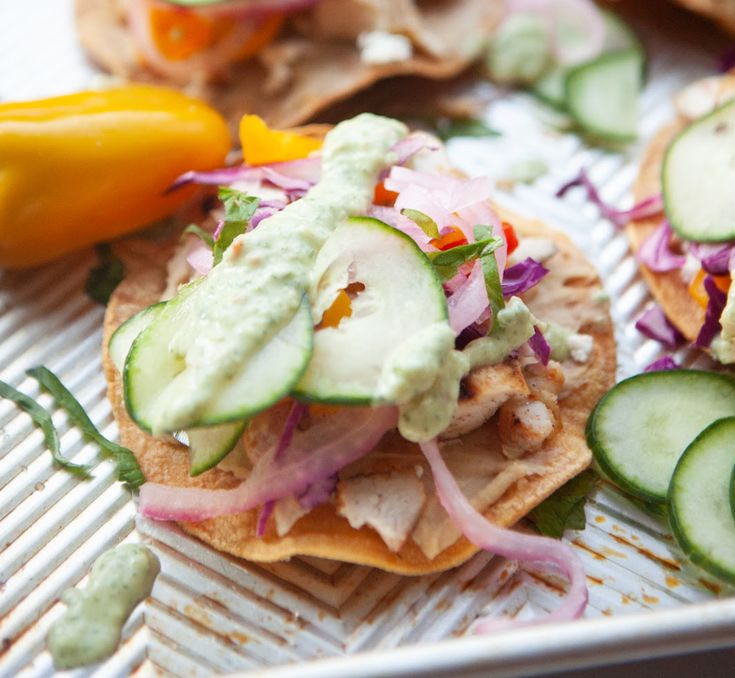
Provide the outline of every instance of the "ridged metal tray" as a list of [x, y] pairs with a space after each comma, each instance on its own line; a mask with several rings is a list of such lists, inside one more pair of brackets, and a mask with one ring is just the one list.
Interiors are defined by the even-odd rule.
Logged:
[[[637, 509], [608, 484], [602, 487], [588, 503], [586, 530], [567, 535], [585, 564], [591, 593], [585, 621], [556, 628], [525, 629], [490, 638], [461, 637], [479, 613], [531, 616], [558, 604], [560, 581], [542, 568], [505, 561], [482, 554], [452, 572], [410, 579], [364, 567], [305, 558], [272, 565], [252, 564], [222, 555], [169, 526], [137, 519], [131, 497], [114, 479], [112, 466], [57, 411], [54, 416], [65, 455], [94, 465], [94, 479], [83, 483], [54, 468], [39, 431], [7, 401], [0, 401], [0, 676], [45, 676], [54, 671], [45, 643], [46, 630], [64, 609], [57, 599], [65, 588], [84, 584], [90, 563], [107, 548], [124, 541], [146, 541], [160, 557], [163, 569], [150, 599], [129, 619], [120, 649], [109, 661], [74, 675], [116, 676], [125, 674], [195, 676], [274, 668], [272, 676], [460, 675], [519, 675], [611, 660], [725, 646], [735, 634], [735, 604], [716, 584], [688, 571], [665, 526]], [[551, 131], [534, 99], [522, 94], [504, 94], [488, 106], [488, 122], [506, 133], [502, 140], [456, 140], [449, 145], [454, 161], [471, 173], [498, 172], [497, 159], [507, 154], [542, 156], [552, 169], [535, 182], [497, 195], [508, 207], [537, 216], [570, 234], [598, 266], [610, 296], [619, 345], [619, 377], [635, 373], [659, 354], [659, 346], [637, 334], [632, 324], [650, 298], [624, 240], [576, 190], [560, 201], [553, 196], [561, 184], [585, 166], [607, 200], [625, 205], [643, 143], [671, 115], [670, 94], [688, 81], [714, 72], [714, 55], [722, 41], [713, 29], [675, 10], [662, 22], [655, 16], [669, 6], [652, 2], [647, 16], [633, 17], [650, 52], [649, 81], [642, 99], [641, 141], [621, 154], [590, 148], [572, 134]], [[35, 396], [35, 383], [23, 374], [28, 367], [44, 363], [62, 378], [106, 435], [116, 436], [100, 365], [102, 309], [84, 296], [83, 285], [94, 256], [85, 252], [33, 271], [0, 273], [0, 378]], [[82, 88], [98, 77], [75, 45], [70, 0], [0, 1], [0, 100], [29, 98]], [[685, 353], [686, 364], [705, 359]], [[312, 665], [308, 660], [339, 657]]]

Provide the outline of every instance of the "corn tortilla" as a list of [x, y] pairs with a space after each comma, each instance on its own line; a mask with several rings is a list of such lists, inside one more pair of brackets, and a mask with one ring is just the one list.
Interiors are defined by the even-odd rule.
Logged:
[[[482, 46], [504, 14], [501, 0], [444, 0], [440, 2], [424, 3], [419, 10], [426, 25], [427, 35], [441, 43], [442, 51], [434, 55], [416, 47], [413, 57], [408, 60], [382, 64], [363, 63], [355, 45], [346, 40], [322, 40], [294, 63], [290, 83], [276, 92], [268, 93], [266, 70], [256, 58], [234, 66], [224, 82], [204, 86], [196, 93], [220, 110], [235, 128], [244, 112], [260, 115], [273, 127], [288, 127], [298, 125], [312, 118], [320, 111], [387, 77], [413, 75], [434, 79], [447, 79], [456, 76], [480, 56]], [[167, 84], [166, 79], [157, 75], [139, 60], [117, 0], [76, 0], [76, 20], [79, 39], [91, 57], [108, 72], [126, 81]]]
[[[600, 397], [614, 383], [616, 360], [612, 325], [606, 308], [600, 306], [593, 293], [599, 289], [599, 278], [592, 267], [566, 237], [550, 230], [540, 223], [504, 213], [503, 218], [512, 222], [521, 234], [553, 239], [559, 249], [547, 265], [552, 271], [539, 286], [528, 294], [527, 304], [538, 313], [549, 311], [557, 322], [567, 313], [583, 315], [596, 305], [600, 321], [583, 325], [581, 329], [594, 337], [594, 348], [589, 360], [581, 366], [575, 388], [559, 401], [563, 425], [538, 452], [525, 455], [523, 459], [544, 467], [544, 474], [528, 476], [514, 483], [485, 513], [491, 521], [502, 526], [511, 526], [560, 486], [586, 468], [591, 463], [591, 454], [585, 443], [584, 428], [589, 413]], [[430, 560], [409, 538], [398, 552], [392, 552], [372, 528], [353, 529], [331, 503], [316, 508], [296, 522], [286, 535], [279, 538], [270, 524], [263, 538], [255, 536], [258, 510], [197, 522], [181, 522], [182, 529], [217, 549], [248, 560], [271, 562], [306, 555], [368, 565], [406, 575], [418, 575], [453, 568], [468, 559], [479, 550], [463, 537]], [[127, 276], [114, 293], [107, 307], [104, 325], [104, 366], [112, 408], [118, 424], [122, 444], [133, 450], [148, 480], [182, 487], [230, 488], [239, 482], [228, 473], [216, 468], [194, 478], [188, 476], [188, 456], [186, 448], [175, 442], [154, 438], [138, 428], [127, 415], [121, 389], [121, 378], [111, 361], [106, 348], [112, 333], [125, 320], [146, 306], [158, 300], [166, 282], [166, 260], [171, 251], [160, 244], [137, 240], [125, 246], [131, 265]], [[417, 446], [394, 436], [392, 441], [412, 457], [420, 454]], [[369, 455], [358, 463], [370, 466]], [[380, 473], [387, 470], [382, 459]], [[564, 271], [574, 271], [570, 278]], [[494, 419], [486, 426], [496, 426]]]

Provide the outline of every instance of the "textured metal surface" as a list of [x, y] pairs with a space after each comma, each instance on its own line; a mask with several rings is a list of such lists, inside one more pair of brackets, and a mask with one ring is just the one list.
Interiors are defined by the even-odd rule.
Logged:
[[[555, 605], [559, 598], [559, 581], [543, 569], [501, 561], [482, 554], [451, 573], [409, 579], [368, 568], [303, 558], [275, 565], [250, 564], [221, 555], [165, 525], [135, 519], [134, 506], [125, 490], [114, 482], [111, 465], [56, 411], [63, 452], [74, 460], [94, 464], [94, 480], [84, 482], [54, 470], [39, 431], [8, 402], [0, 401], [0, 675], [48, 676], [54, 670], [43, 642], [49, 626], [64, 608], [56, 599], [66, 587], [84, 584], [89, 564], [107, 548], [125, 540], [145, 540], [161, 558], [163, 570], [151, 598], [127, 623], [122, 646], [110, 661], [81, 673], [109, 677], [139, 670], [144, 674], [196, 676], [239, 671], [367, 651], [379, 652], [371, 659], [319, 669], [296, 669], [284, 675], [367, 675], [389, 665], [401, 676], [418, 670], [483, 671], [491, 666], [513, 676], [520, 650], [538, 666], [549, 665], [564, 647], [570, 657], [623, 654], [632, 657], [663, 650], [667, 636], [683, 647], [703, 647], [702, 628], [712, 644], [734, 625], [732, 600], [697, 607], [722, 595], [718, 587], [687, 571], [664, 526], [637, 509], [610, 486], [603, 487], [588, 504], [588, 529], [570, 536], [585, 565], [590, 587], [589, 619], [656, 612], [656, 616], [630, 616], [630, 624], [593, 622], [583, 628], [516, 632], [489, 644], [470, 637], [387, 656], [382, 651], [462, 635], [480, 611], [530, 617]], [[608, 201], [625, 204], [643, 143], [671, 114], [669, 96], [679, 85], [712, 71], [713, 58], [696, 43], [716, 49], [714, 33], [704, 41], [701, 24], [673, 20], [664, 27], [650, 16], [641, 26], [652, 56], [649, 81], [642, 101], [641, 143], [620, 154], [589, 148], [576, 137], [537, 123], [538, 105], [527, 95], [513, 94], [489, 106], [488, 121], [506, 133], [503, 141], [459, 140], [450, 145], [453, 158], [472, 174], [498, 170], [497, 160], [507, 154], [543, 156], [552, 170], [534, 183], [499, 196], [509, 207], [538, 216], [571, 234], [598, 266], [610, 295], [619, 344], [620, 376], [634, 373], [656, 356], [660, 347], [637, 334], [632, 322], [650, 299], [622, 237], [575, 191], [561, 202], [553, 197], [558, 186], [585, 166]], [[58, 373], [106, 435], [115, 436], [100, 366], [101, 308], [86, 298], [82, 287], [93, 257], [88, 252], [30, 272], [0, 272], [0, 378], [35, 396], [35, 383], [23, 375], [26, 368], [43, 363]], [[0, 99], [25, 98], [77, 89], [96, 77], [74, 44], [70, 0], [0, 1]], [[605, 638], [617, 638], [618, 646], [602, 643]]]

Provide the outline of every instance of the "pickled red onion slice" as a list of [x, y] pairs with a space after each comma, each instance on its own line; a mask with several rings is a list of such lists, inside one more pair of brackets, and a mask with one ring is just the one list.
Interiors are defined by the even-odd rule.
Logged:
[[261, 457], [248, 478], [236, 488], [223, 490], [175, 487], [151, 482], [141, 485], [139, 509], [142, 515], [157, 520], [199, 521], [219, 516], [240, 513], [293, 494], [299, 494], [312, 485], [333, 475], [346, 465], [360, 458], [372, 450], [386, 432], [396, 426], [397, 415], [394, 407], [369, 408], [342, 408], [332, 416], [325, 418], [305, 431], [295, 430], [291, 443], [277, 461], [275, 446]]
[[475, 625], [475, 631], [482, 634], [513, 626], [570, 621], [578, 618], [583, 614], [588, 598], [585, 573], [581, 562], [570, 546], [559, 540], [527, 534], [499, 527], [491, 523], [472, 506], [463, 494], [443, 460], [436, 439], [419, 445], [431, 468], [437, 493], [441, 503], [458, 529], [476, 546], [494, 554], [510, 559], [554, 564], [567, 578], [570, 582], [567, 595], [562, 604], [544, 617], [528, 622], [520, 622], [512, 620], [482, 619]]

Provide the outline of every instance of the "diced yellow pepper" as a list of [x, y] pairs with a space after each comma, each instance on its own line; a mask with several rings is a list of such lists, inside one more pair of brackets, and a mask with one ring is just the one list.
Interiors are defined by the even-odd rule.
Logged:
[[170, 89], [148, 86], [133, 86], [107, 90], [86, 92], [37, 101], [0, 104], [0, 266], [17, 267], [36, 265], [96, 242], [108, 240], [172, 214], [190, 196], [192, 189], [163, 193], [180, 174], [188, 170], [207, 170], [222, 166], [232, 141], [224, 118], [206, 104]]
[[306, 157], [312, 152], [322, 148], [322, 140], [294, 132], [275, 130], [270, 129], [260, 117], [255, 115], [246, 115], [241, 120], [239, 130], [244, 162], [250, 165], [258, 165], [295, 160]]
[[[688, 289], [689, 293], [702, 308], [706, 309], [708, 305], [709, 297], [704, 286], [704, 280], [708, 274], [701, 267], [690, 283]], [[731, 283], [731, 279], [729, 275], [721, 275], [719, 276], [711, 276], [718, 288], [727, 294]]]

